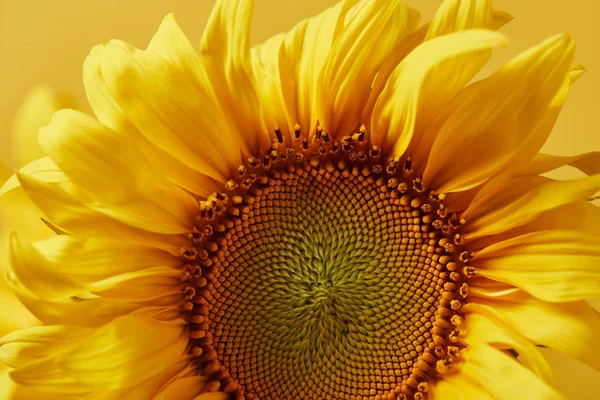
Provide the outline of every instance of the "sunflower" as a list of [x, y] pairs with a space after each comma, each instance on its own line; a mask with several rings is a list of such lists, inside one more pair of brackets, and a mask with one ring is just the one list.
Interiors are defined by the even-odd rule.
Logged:
[[[9, 239], [11, 271], [6, 277], [19, 299], [44, 325], [10, 333], [0, 340], [0, 359], [10, 367], [15, 388], [8, 398], [47, 399], [173, 399], [177, 400], [258, 399], [562, 399], [553, 385], [552, 373], [536, 346], [555, 348], [600, 369], [600, 315], [584, 301], [600, 295], [600, 211], [589, 199], [600, 189], [600, 152], [567, 157], [538, 154], [559, 113], [571, 83], [584, 72], [573, 63], [574, 44], [568, 35], [556, 35], [520, 54], [486, 78], [471, 82], [497, 46], [507, 45], [507, 37], [495, 31], [512, 18], [484, 0], [446, 0], [430, 22], [420, 25], [418, 12], [394, 0], [346, 0], [253, 48], [248, 44], [253, 1], [218, 0], [197, 53], [169, 14], [144, 51], [117, 40], [94, 48], [84, 63], [84, 84], [95, 118], [72, 110], [60, 110], [38, 136], [46, 156], [29, 164], [8, 180], [1, 192], [24, 191], [46, 216], [55, 236], [31, 243], [14, 232]], [[588, 176], [559, 182], [543, 175], [562, 166], [573, 166]]]

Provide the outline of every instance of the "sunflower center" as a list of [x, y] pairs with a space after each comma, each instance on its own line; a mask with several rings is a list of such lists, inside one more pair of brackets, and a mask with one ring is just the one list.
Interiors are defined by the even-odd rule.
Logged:
[[286, 399], [423, 398], [427, 390], [427, 381], [450, 363], [459, 349], [455, 342], [460, 317], [456, 314], [466, 287], [463, 273], [458, 270], [460, 237], [449, 240], [448, 233], [451, 229], [442, 204], [426, 195], [419, 180], [411, 177], [410, 160], [401, 166], [398, 159], [381, 162], [379, 148], [366, 148], [362, 141], [349, 139], [340, 143], [320, 140], [309, 145], [304, 140], [295, 147], [276, 146], [259, 162], [254, 157], [240, 171], [239, 180], [228, 183], [229, 193], [213, 196], [203, 207], [202, 224], [195, 234], [198, 283], [193, 294], [193, 354], [197, 356], [204, 375], [213, 377], [235, 399]]

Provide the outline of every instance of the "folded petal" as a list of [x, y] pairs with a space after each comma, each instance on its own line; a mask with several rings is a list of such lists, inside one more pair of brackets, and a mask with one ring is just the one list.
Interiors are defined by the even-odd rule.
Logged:
[[97, 62], [100, 68], [101, 76], [128, 120], [151, 142], [192, 169], [223, 182], [240, 163], [240, 152], [232, 132], [227, 126], [210, 93], [187, 73], [180, 68], [173, 65], [156, 53], [149, 50], [143, 51], [121, 42], [113, 41], [105, 45], [96, 47], [90, 56], [90, 63]]
[[461, 332], [465, 337], [469, 345], [480, 343], [484, 343], [496, 348], [504, 350], [509, 349], [515, 350], [519, 355], [519, 362], [549, 384], [554, 384], [553, 380], [552, 372], [548, 364], [538, 349], [519, 332], [519, 327], [511, 324], [512, 321], [506, 319], [492, 307], [487, 307], [477, 303], [468, 303], [464, 309], [466, 320], [466, 332]]
[[486, 247], [476, 252], [472, 264], [480, 275], [516, 286], [545, 301], [558, 302], [566, 302], [598, 297], [600, 296], [600, 269], [597, 265], [600, 261], [600, 235], [592, 236], [584, 232], [567, 230], [548, 230], [524, 234]]
[[187, 245], [187, 239], [181, 235], [169, 235], [150, 232], [133, 227], [124, 223], [88, 206], [92, 201], [89, 197], [82, 194], [70, 181], [65, 175], [59, 181], [43, 181], [18, 172], [19, 181], [25, 192], [42, 211], [53, 225], [66, 232], [87, 237], [104, 238], [109, 237], [127, 242], [144, 244], [167, 250], [174, 254], [181, 254], [181, 247]]
[[314, 134], [319, 116], [316, 106], [319, 93], [319, 77], [336, 38], [350, 9], [357, 4], [359, 0], [342, 1], [318, 15], [303, 21], [298, 24], [286, 35], [279, 53], [279, 67], [283, 97], [288, 120], [299, 124], [303, 133], [310, 135]]
[[491, 297], [477, 295], [473, 302], [493, 309], [504, 317], [518, 331], [534, 343], [548, 347], [577, 358], [600, 371], [600, 361], [597, 356], [600, 350], [600, 344], [597, 339], [600, 334], [600, 313], [586, 302], [582, 301], [563, 303], [548, 303], [520, 291], [520, 292]]
[[[176, 321], [170, 322], [162, 322], [138, 315], [130, 315], [121, 317], [102, 327], [94, 330], [82, 340], [66, 343], [56, 343], [51, 340], [44, 341], [40, 348], [41, 354], [37, 359], [13, 370], [11, 376], [16, 382], [29, 385], [34, 389], [51, 393], [55, 384], [59, 383], [63, 386], [77, 390], [83, 388], [93, 388], [114, 389], [136, 385], [159, 373], [178, 359], [187, 345], [188, 335], [185, 327]], [[18, 339], [14, 338], [9, 343], [19, 343]], [[149, 358], [154, 362], [146, 362]]]
[[511, 400], [517, 398], [541, 400], [565, 399], [557, 391], [516, 360], [505, 353], [486, 344], [474, 344], [462, 352], [465, 363], [461, 365], [459, 373], [469, 380], [482, 387], [496, 400]]
[[369, 2], [361, 2], [352, 9], [334, 41], [319, 77], [319, 95], [316, 100], [321, 126], [325, 131], [339, 137], [353, 133], [353, 130], [358, 128], [361, 114], [369, 95], [373, 80], [385, 58], [407, 34], [415, 28], [419, 17], [418, 12], [398, 2], [374, 0]]
[[447, 193], [470, 189], [482, 183], [505, 166], [508, 161], [526, 144], [564, 82], [573, 58], [574, 48], [572, 39], [565, 35], [557, 35], [526, 51], [505, 65], [488, 78], [471, 85], [459, 94], [448, 106], [451, 115], [430, 128], [438, 130], [424, 173], [424, 181], [437, 191]]
[[34, 160], [44, 156], [43, 150], [41, 148], [38, 141], [38, 133], [41, 128], [49, 123], [54, 112], [68, 105], [68, 100], [58, 96], [49, 88], [45, 86], [38, 86], [30, 91], [26, 96], [22, 103], [13, 120], [13, 124], [11, 133], [12, 141], [11, 146], [13, 159], [13, 166], [17, 167], [21, 167]]
[[[466, 30], [439, 37], [423, 43], [408, 55], [396, 68], [390, 77], [387, 84], [380, 95], [375, 105], [371, 119], [371, 143], [387, 148], [392, 148], [393, 154], [397, 156], [403, 155], [412, 139], [418, 115], [441, 89], [431, 83], [445, 82], [453, 88], [456, 83], [451, 80], [444, 65], [457, 57], [507, 43], [505, 37], [497, 32], [482, 30]], [[478, 57], [468, 57], [460, 66], [474, 75], [483, 65]]]
[[221, 187], [215, 180], [191, 167], [180, 160], [177, 154], [171, 154], [153, 143], [141, 133], [125, 114], [105, 80], [101, 67], [99, 48], [94, 48], [84, 62], [83, 71], [83, 79], [88, 101], [94, 113], [100, 122], [114, 130], [132, 139], [146, 157], [150, 160], [155, 160], [155, 166], [161, 170], [171, 181], [190, 192], [202, 197], [207, 197]]
[[250, 26], [254, 0], [218, 0], [214, 7], [201, 40], [200, 51], [201, 61], [215, 94], [215, 98], [228, 125], [238, 144], [245, 155], [258, 154], [261, 149], [265, 151], [270, 146], [269, 136], [261, 130], [259, 119], [260, 106], [257, 95], [254, 89], [254, 82], [250, 60]]
[[55, 114], [51, 123], [40, 132], [40, 140], [43, 148], [72, 181], [76, 184], [95, 201], [87, 206], [132, 225], [153, 232], [172, 233], [182, 233], [190, 230], [198, 209], [196, 202], [187, 194], [172, 184], [157, 171], [128, 138], [103, 126], [93, 119], [74, 111], [64, 110]]
[[462, 216], [468, 222], [465, 226], [464, 234], [469, 240], [506, 231], [527, 223], [531, 221], [544, 212], [569, 204], [586, 200], [600, 189], [600, 174], [590, 177], [567, 181], [557, 181], [537, 176], [526, 176], [513, 178], [496, 185], [490, 184], [481, 189]]

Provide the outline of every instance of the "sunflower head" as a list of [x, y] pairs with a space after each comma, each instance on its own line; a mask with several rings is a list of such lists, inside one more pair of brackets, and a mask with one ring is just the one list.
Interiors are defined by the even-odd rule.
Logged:
[[[0, 359], [12, 368], [13, 392], [52, 398], [96, 399], [257, 400], [317, 399], [378, 400], [562, 398], [553, 386], [551, 372], [535, 345], [550, 346], [600, 368], [590, 349], [599, 350], [600, 316], [583, 300], [600, 294], [599, 252], [598, 209], [588, 201], [600, 187], [600, 155], [595, 152], [567, 158], [538, 154], [581, 67], [572, 65], [574, 46], [570, 36], [556, 35], [520, 54], [486, 78], [472, 81], [496, 47], [508, 42], [497, 30], [511, 18], [484, 0], [445, 0], [431, 21], [420, 25], [418, 12], [394, 0], [345, 1], [254, 47], [248, 44], [253, 1], [218, 0], [197, 53], [169, 14], [144, 51], [117, 40], [94, 48], [84, 63], [84, 84], [95, 118], [70, 110], [59, 111], [38, 136], [46, 157], [27, 165], [8, 181], [2, 192], [23, 191], [38, 205], [56, 235], [31, 244], [12, 234], [10, 283], [19, 298], [46, 325], [12, 333], [0, 340]], [[574, 166], [589, 176], [574, 181], [556, 181], [541, 175], [564, 165]]]

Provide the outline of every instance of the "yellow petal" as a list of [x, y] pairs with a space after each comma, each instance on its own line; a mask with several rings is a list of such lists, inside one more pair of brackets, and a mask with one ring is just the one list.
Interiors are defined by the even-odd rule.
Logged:
[[288, 119], [299, 124], [303, 133], [307, 135], [313, 134], [317, 126], [318, 114], [316, 106], [319, 93], [319, 77], [335, 39], [338, 28], [342, 26], [344, 19], [351, 8], [359, 1], [357, 0], [342, 1], [318, 15], [298, 23], [287, 35], [280, 50], [279, 64], [283, 97]]
[[293, 134], [296, 121], [292, 120], [288, 120], [285, 108], [285, 101], [282, 96], [281, 79], [279, 68], [279, 50], [285, 37], [284, 33], [271, 37], [263, 43], [252, 48], [250, 54], [252, 62], [253, 73], [256, 84], [256, 91], [261, 104], [261, 115], [264, 130], [272, 135], [276, 128], [280, 130], [287, 144], [293, 143]]
[[147, 139], [189, 167], [220, 181], [224, 182], [231, 172], [239, 166], [241, 160], [239, 148], [233, 135], [223, 119], [210, 94], [181, 69], [174, 66], [152, 51], [142, 51], [122, 42], [112, 41], [105, 45], [95, 47], [90, 56], [90, 63], [97, 62], [100, 67], [101, 75], [125, 115]]
[[94, 48], [84, 62], [83, 71], [83, 79], [88, 101], [92, 109], [100, 122], [114, 130], [132, 139], [136, 144], [141, 152], [150, 160], [155, 160], [156, 167], [161, 169], [170, 180], [181, 187], [201, 197], [206, 197], [216, 191], [218, 187], [222, 187], [222, 182], [220, 185], [211, 178], [186, 165], [180, 160], [178, 155], [171, 155], [163, 149], [149, 141], [133, 124], [125, 115], [105, 80], [101, 68], [99, 56], [99, 48]]
[[163, 20], [157, 32], [153, 37], [148, 45], [147, 50], [154, 52], [158, 54], [174, 66], [179, 68], [189, 74], [190, 79], [197, 81], [199, 85], [205, 84], [207, 78], [204, 71], [197, 53], [177, 23], [173, 13], [169, 13]]
[[129, 315], [121, 317], [98, 329], [82, 340], [61, 345], [50, 342], [46, 343], [46, 347], [55, 347], [61, 350], [51, 356], [47, 355], [14, 370], [11, 375], [16, 382], [51, 392], [47, 386], [58, 380], [66, 385], [71, 381], [74, 388], [89, 386], [93, 388], [114, 389], [136, 385], [151, 377], [156, 375], [175, 362], [184, 350], [188, 339], [188, 334], [182, 325], [157, 321], [137, 315]]
[[246, 155], [268, 149], [270, 143], [268, 135], [261, 131], [258, 117], [260, 108], [254, 86], [250, 61], [250, 24], [255, 0], [218, 0], [213, 9], [201, 40], [200, 51], [200, 56], [208, 78], [215, 94], [215, 100], [218, 104], [239, 146]]
[[564, 303], [550, 303], [539, 300], [523, 292], [518, 292], [501, 296], [489, 297], [478, 296], [472, 300], [478, 304], [486, 305], [500, 313], [507, 320], [524, 336], [533, 342], [548, 347], [577, 358], [600, 371], [600, 360], [597, 356], [600, 352], [600, 344], [597, 339], [600, 335], [600, 313], [584, 301]]
[[[448, 86], [454, 90], [454, 84], [444, 66], [446, 62], [450, 62], [461, 55], [475, 52], [495, 46], [506, 44], [506, 40], [504, 36], [496, 32], [484, 30], [470, 30], [458, 32], [433, 39], [422, 44], [413, 51], [399, 64], [390, 77], [387, 84], [376, 102], [371, 119], [371, 140], [374, 144], [388, 148], [393, 148], [393, 155], [402, 155], [411, 141], [414, 129], [421, 107], [427, 107], [427, 101], [431, 101], [434, 95], [443, 88], [430, 86], [430, 82], [449, 81]], [[466, 62], [460, 67], [474, 73], [483, 65], [478, 57], [469, 57], [473, 64]]]
[[177, 305], [181, 303], [182, 295], [181, 295], [186, 286], [181, 282], [181, 270], [168, 267], [153, 267], [143, 269], [109, 277], [105, 279], [94, 282], [86, 286], [85, 290], [95, 295], [105, 298], [114, 298], [123, 301], [133, 301], [142, 302], [151, 301], [157, 299], [163, 299], [162, 303], [167, 303], [170, 298], [172, 304]]
[[82, 285], [75, 282], [59, 270], [28, 243], [22, 243], [18, 238], [16, 233], [12, 233], [9, 239], [11, 268], [17, 279], [22, 282], [34, 293], [41, 297], [50, 300], [54, 300], [65, 296], [72, 292], [83, 289]]
[[494, 400], [492, 396], [479, 385], [467, 379], [460, 374], [453, 374], [429, 386], [430, 390], [430, 396], [431, 400]]
[[493, 244], [475, 253], [472, 263], [480, 275], [514, 285], [543, 300], [554, 302], [565, 302], [600, 297], [600, 270], [598, 266], [600, 259], [600, 236], [578, 231], [562, 230], [551, 231], [540, 231], [526, 234]]
[[464, 309], [466, 320], [466, 332], [461, 332], [470, 345], [478, 343], [485, 343], [499, 349], [514, 349], [519, 355], [519, 362], [525, 366], [549, 384], [553, 385], [554, 381], [550, 367], [539, 350], [518, 331], [520, 327], [515, 325], [511, 325], [509, 320], [504, 319], [502, 315], [492, 308], [484, 306], [476, 302], [471, 302], [465, 305]]
[[207, 378], [202, 376], [191, 376], [175, 380], [159, 392], [153, 399], [156, 400], [192, 400], [204, 389]]
[[11, 154], [14, 158], [13, 166], [20, 167], [36, 159], [45, 156], [38, 142], [38, 133], [41, 128], [49, 123], [54, 112], [66, 106], [67, 102], [59, 97], [49, 88], [45, 86], [39, 86], [30, 91], [26, 96], [20, 108], [14, 118], [11, 135], [13, 141]]
[[[600, 174], [600, 152], [593, 152], [585, 153], [574, 156], [559, 156], [540, 153], [529, 163], [520, 168], [505, 172], [508, 177], [522, 175], [536, 175], [548, 172], [563, 166], [571, 166], [578, 169], [588, 175], [593, 175]], [[502, 178], [500, 175], [498, 178]]]
[[74, 341], [80, 340], [92, 333], [92, 329], [82, 328], [75, 328], [63, 326], [38, 326], [12, 332], [0, 339], [0, 361], [12, 368], [17, 368], [36, 361], [40, 358], [51, 354], [60, 353], [59, 349], [63, 346], [68, 345]]
[[23, 328], [36, 325], [40, 322], [28, 311], [22, 303], [20, 303], [11, 290], [3, 274], [0, 277], [0, 304], [2, 304], [2, 318], [0, 321], [0, 337], [12, 331]]
[[491, 7], [492, 5], [490, 0], [445, 0], [438, 8], [431, 21], [425, 40], [462, 30], [478, 28], [490, 29], [494, 18], [494, 13]]
[[155, 397], [161, 388], [167, 385], [171, 382], [178, 380], [182, 376], [186, 376], [195, 370], [191, 367], [189, 357], [185, 356], [180, 358], [177, 362], [167, 367], [160, 373], [135, 386], [126, 388], [107, 391], [101, 389], [85, 398], [85, 400], [112, 400], [116, 399], [139, 400], [157, 399]]
[[363, 111], [362, 122], [363, 120], [366, 126], [371, 126], [371, 120], [375, 104], [393, 72], [401, 61], [419, 45], [423, 42], [429, 26], [429, 22], [420, 26], [401, 40], [383, 61], [381, 66], [377, 74], [374, 79], [369, 97]]
[[415, 28], [419, 17], [418, 12], [398, 2], [391, 2], [384, 0], [375, 0], [368, 2], [362, 2], [353, 8], [336, 38], [326, 59], [319, 77], [319, 95], [316, 100], [321, 126], [325, 131], [340, 137], [351, 133], [358, 128], [361, 114], [369, 95], [372, 82], [384, 59], [403, 37]]
[[84, 190], [95, 201], [88, 206], [131, 225], [149, 231], [167, 233], [181, 233], [189, 231], [198, 209], [196, 202], [188, 195], [166, 180], [135, 147], [129, 139], [103, 126], [93, 119], [74, 111], [64, 110], [55, 114], [51, 123], [40, 132], [40, 140], [43, 148], [72, 181]]
[[542, 213], [571, 203], [586, 200], [600, 189], [600, 174], [591, 177], [568, 181], [554, 181], [547, 178], [526, 176], [514, 178], [494, 186], [490, 183], [480, 191], [462, 216], [468, 221], [464, 234], [469, 240], [506, 231], [530, 222]]
[[[44, 157], [33, 161], [22, 167], [19, 171], [25, 174], [47, 181], [59, 181], [64, 175], [52, 160], [48, 157]], [[1, 197], [15, 189], [19, 188], [20, 184], [16, 175], [14, 173], [4, 184], [0, 190], [0, 197]]]
[[12, 289], [19, 300], [27, 309], [41, 321], [47, 324], [68, 324], [71, 326], [100, 326], [105, 324], [117, 317], [128, 314], [132, 312], [148, 306], [157, 306], [144, 302], [127, 302], [120, 299], [101, 298], [91, 299], [80, 299], [79, 297], [71, 296], [53, 301], [48, 299], [38, 297], [33, 294], [19, 282], [15, 280], [10, 280], [9, 282]]
[[225, 393], [221, 392], [211, 392], [209, 393], [204, 393], [194, 398], [193, 400], [227, 400], [229, 397], [229, 395]]
[[495, 400], [511, 400], [518, 398], [536, 400], [565, 400], [558, 392], [517, 361], [505, 353], [486, 344], [476, 344], [461, 352], [465, 360], [459, 371], [466, 378], [484, 388]]
[[446, 193], [464, 190], [477, 186], [501, 169], [528, 140], [553, 99], [563, 84], [573, 57], [574, 49], [573, 41], [567, 35], [557, 35], [526, 51], [505, 65], [488, 78], [471, 85], [458, 95], [448, 106], [451, 112], [448, 118], [431, 128], [438, 131], [424, 173], [424, 181], [437, 191]]
[[81, 199], [82, 194], [75, 190], [74, 185], [63, 182], [47, 182], [19, 173], [19, 179], [24, 191], [39, 208], [47, 215], [50, 222], [62, 230], [74, 234], [89, 237], [102, 238], [109, 237], [131, 243], [139, 243], [167, 250], [173, 254], [180, 254], [182, 246], [187, 245], [187, 239], [181, 235], [167, 235], [153, 233], [138, 229], [110, 217], [85, 205], [92, 201], [85, 197]]
[[79, 239], [69, 235], [58, 235], [36, 243], [32, 246], [50, 263], [53, 264], [53, 269], [59, 273], [66, 274], [72, 279], [84, 284], [112, 276], [155, 266], [173, 267], [182, 265], [182, 259], [162, 250], [151, 247], [136, 244], [90, 238], [86, 239]]
[[571, 84], [579, 78], [585, 71], [582, 66], [576, 65], [571, 67], [560, 88], [552, 100], [546, 111], [542, 116], [532, 131], [528, 138], [522, 142], [520, 148], [506, 164], [511, 168], [525, 164], [534, 158], [548, 138], [556, 121], [566, 99]]
[[46, 393], [42, 393], [31, 390], [29, 387], [18, 384], [11, 380], [9, 374], [8, 368], [6, 371], [0, 371], [0, 398], [7, 400], [69, 400], [75, 397], [63, 394], [55, 395], [50, 395]]

